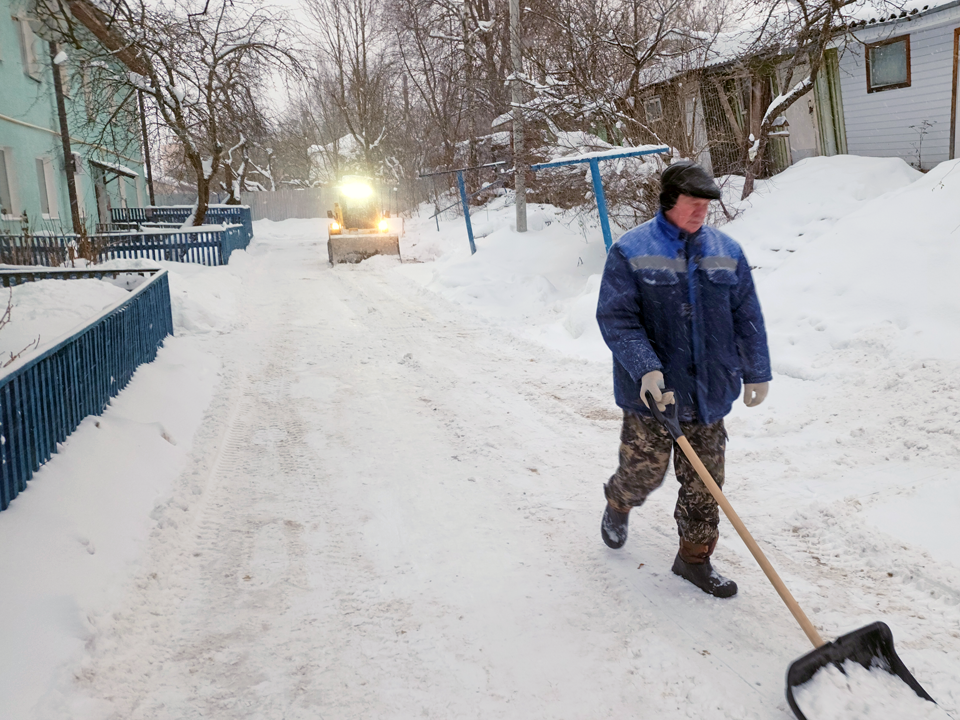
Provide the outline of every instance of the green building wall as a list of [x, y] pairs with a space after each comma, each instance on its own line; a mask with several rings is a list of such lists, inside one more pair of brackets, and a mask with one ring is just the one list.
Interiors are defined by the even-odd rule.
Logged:
[[[9, 0], [0, 0], [0, 200], [4, 206], [0, 222], [0, 233], [21, 234], [24, 213], [31, 232], [73, 232], [69, 196], [53, 79], [53, 64], [48, 41], [41, 37], [42, 31], [38, 23], [30, 20], [23, 6]], [[147, 199], [141, 150], [136, 128], [130, 128], [122, 148], [104, 146], [106, 134], [80, 120], [87, 98], [99, 110], [108, 105], [104, 92], [83, 84], [83, 72], [69, 56], [62, 65], [72, 150], [75, 158], [77, 192], [81, 215], [86, 231], [93, 232], [98, 222], [109, 222], [109, 217], [104, 217], [107, 207], [143, 206]], [[99, 177], [102, 190], [99, 207], [95, 186]], [[134, 179], [119, 173], [135, 173]], [[48, 199], [45, 209], [44, 194]]]

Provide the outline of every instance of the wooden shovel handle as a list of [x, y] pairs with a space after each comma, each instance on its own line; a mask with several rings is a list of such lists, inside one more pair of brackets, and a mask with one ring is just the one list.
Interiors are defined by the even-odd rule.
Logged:
[[745, 544], [791, 613], [816, 649], [823, 646], [825, 642], [792, 595], [741, 520], [684, 435], [680, 435], [674, 439]]

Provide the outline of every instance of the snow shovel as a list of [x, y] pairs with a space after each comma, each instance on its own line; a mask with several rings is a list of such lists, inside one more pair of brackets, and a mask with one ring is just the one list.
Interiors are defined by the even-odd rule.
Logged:
[[[656, 419], [664, 425], [704, 483], [812, 644], [815, 649], [792, 663], [787, 672], [786, 698], [798, 720], [808, 720], [796, 703], [793, 690], [807, 682], [822, 668], [832, 664], [842, 668], [844, 661], [853, 660], [868, 669], [879, 668], [899, 678], [918, 696], [931, 702], [935, 702], [907, 669], [895, 651], [891, 629], [884, 622], [876, 622], [841, 636], [829, 643], [823, 640], [744, 525], [684, 435], [677, 416], [677, 403], [672, 404], [662, 413], [648, 390], [646, 396], [648, 405]], [[664, 393], [673, 392], [665, 388]]]

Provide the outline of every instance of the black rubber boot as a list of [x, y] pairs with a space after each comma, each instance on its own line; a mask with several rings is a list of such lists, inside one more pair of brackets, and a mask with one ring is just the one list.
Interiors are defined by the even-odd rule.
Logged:
[[722, 576], [713, 569], [708, 556], [701, 562], [692, 563], [684, 560], [678, 552], [672, 568], [673, 573], [687, 580], [705, 592], [719, 598], [728, 598], [734, 596], [738, 590], [737, 584], [733, 581]]
[[607, 546], [614, 549], [618, 549], [622, 547], [627, 539], [629, 511], [624, 513], [614, 509], [608, 502], [602, 518], [601, 529], [602, 539]]

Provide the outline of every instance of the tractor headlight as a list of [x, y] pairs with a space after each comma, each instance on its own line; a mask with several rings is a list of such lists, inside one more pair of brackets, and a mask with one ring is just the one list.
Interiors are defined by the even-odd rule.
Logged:
[[332, 221], [329, 226], [330, 233], [336, 234], [341, 231], [341, 226], [336, 221]]
[[378, 224], [378, 227], [381, 232], [385, 232], [389, 230], [389, 222], [385, 219], [381, 219]]
[[362, 200], [371, 197], [373, 193], [373, 189], [371, 185], [361, 182], [353, 181], [345, 183], [341, 186], [341, 192], [346, 197], [355, 200]]

